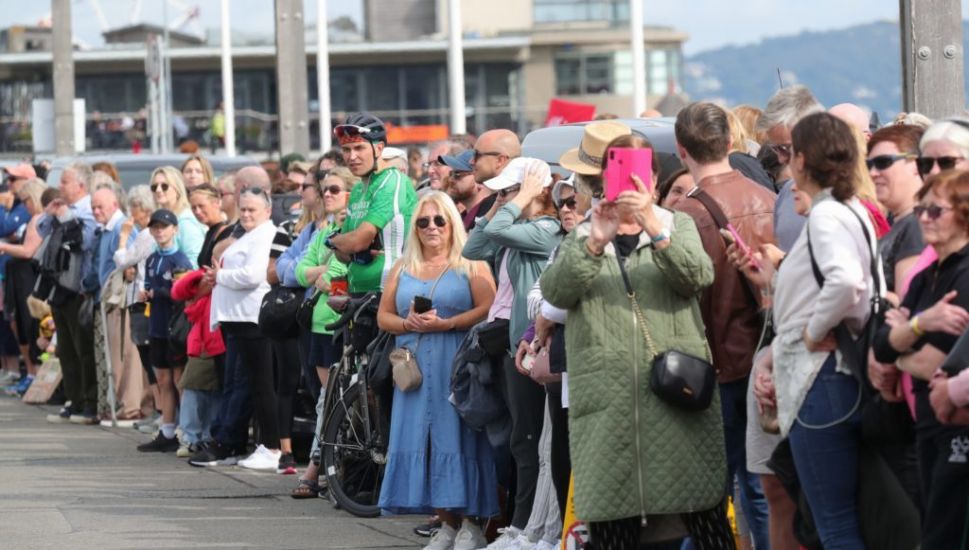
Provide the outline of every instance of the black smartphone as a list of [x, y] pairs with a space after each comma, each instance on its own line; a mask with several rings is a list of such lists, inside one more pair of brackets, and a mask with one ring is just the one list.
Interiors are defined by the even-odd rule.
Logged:
[[414, 301], [413, 309], [416, 313], [420, 314], [428, 312], [432, 309], [432, 302], [430, 298], [423, 296], [414, 296], [413, 303]]

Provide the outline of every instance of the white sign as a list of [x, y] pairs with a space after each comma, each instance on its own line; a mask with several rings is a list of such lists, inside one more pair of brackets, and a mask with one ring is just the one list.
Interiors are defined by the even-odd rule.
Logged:
[[[32, 111], [31, 124], [33, 153], [52, 153], [56, 151], [55, 113], [53, 99], [33, 99], [32, 104]], [[84, 152], [86, 135], [85, 104], [85, 99], [75, 99], [73, 105], [74, 116], [73, 121], [75, 153]]]

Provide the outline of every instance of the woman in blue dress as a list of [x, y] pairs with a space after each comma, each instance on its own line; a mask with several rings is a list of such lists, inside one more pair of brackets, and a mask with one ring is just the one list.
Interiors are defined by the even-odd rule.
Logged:
[[[462, 422], [448, 400], [451, 366], [458, 347], [470, 327], [485, 319], [495, 296], [495, 283], [487, 264], [463, 259], [461, 253], [467, 238], [460, 216], [452, 200], [443, 192], [430, 192], [419, 200], [402, 257], [392, 268], [386, 281], [378, 315], [379, 328], [396, 335], [396, 347], [409, 349], [415, 356], [422, 374], [420, 386], [405, 393], [395, 387], [387, 464], [379, 501], [380, 508], [389, 514], [425, 514], [435, 510], [444, 524], [426, 548], [478, 548], [487, 545], [480, 529], [469, 517], [490, 517], [498, 512], [494, 458], [485, 433], [473, 431]], [[431, 299], [431, 309], [423, 313], [414, 312], [414, 301], [417, 296]]]

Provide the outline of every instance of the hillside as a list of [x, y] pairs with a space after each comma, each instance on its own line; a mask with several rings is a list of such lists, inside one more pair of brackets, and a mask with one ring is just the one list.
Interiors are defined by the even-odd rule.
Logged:
[[[878, 112], [884, 121], [901, 109], [900, 42], [897, 22], [883, 21], [844, 29], [821, 32], [805, 32], [792, 36], [769, 38], [757, 43], [740, 47], [732, 46], [699, 53], [686, 60], [684, 89], [693, 99], [719, 99], [730, 105], [749, 103], [762, 107], [778, 87], [778, 68], [785, 84], [800, 83], [811, 88], [823, 104], [830, 105], [846, 101], [857, 103]], [[964, 39], [969, 36], [969, 23], [964, 23]]]

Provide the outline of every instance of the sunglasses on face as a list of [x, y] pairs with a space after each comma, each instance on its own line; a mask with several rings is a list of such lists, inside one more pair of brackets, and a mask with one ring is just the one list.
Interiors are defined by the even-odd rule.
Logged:
[[420, 217], [416, 219], [416, 224], [419, 229], [427, 229], [430, 225], [432, 221], [436, 227], [441, 228], [445, 227], [447, 225], [447, 221], [442, 215], [436, 215], [432, 217]]
[[939, 168], [944, 171], [953, 169], [960, 160], [962, 160], [962, 157], [945, 156], [943, 157], [931, 157], [920, 156], [916, 160], [918, 171], [923, 176], [928, 175], [932, 170], [934, 165], [938, 164]]
[[344, 191], [344, 189], [337, 185], [326, 186], [322, 189], [324, 193], [328, 193], [332, 195], [338, 195]]
[[153, 193], [158, 191], [159, 187], [160, 187], [163, 192], [167, 192], [169, 190], [170, 186], [167, 182], [165, 183], [155, 183], [150, 186], [150, 188]]
[[473, 160], [478, 161], [481, 157], [488, 156], [493, 156], [498, 157], [504, 154], [500, 152], [485, 152], [474, 150], [473, 155]]
[[497, 193], [500, 197], [504, 198], [511, 194], [516, 193], [520, 190], [520, 186], [516, 185], [505, 189], [499, 190]]
[[931, 220], [936, 220], [941, 217], [944, 212], [953, 208], [932, 204], [930, 205], [917, 205], [912, 209], [917, 219], [921, 218], [923, 213]]
[[893, 155], [881, 155], [870, 158], [866, 160], [866, 164], [869, 171], [875, 169], [882, 171], [889, 169], [893, 165], [900, 160], [913, 158], [913, 155], [909, 154], [897, 154]]
[[576, 210], [576, 198], [573, 194], [573, 196], [561, 200], [559, 206], [560, 209], [567, 207], [569, 210]]
[[792, 146], [791, 142], [786, 144], [771, 144], [770, 146], [778, 156], [782, 155], [788, 157], [792, 156]]

